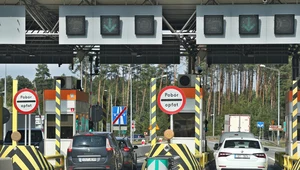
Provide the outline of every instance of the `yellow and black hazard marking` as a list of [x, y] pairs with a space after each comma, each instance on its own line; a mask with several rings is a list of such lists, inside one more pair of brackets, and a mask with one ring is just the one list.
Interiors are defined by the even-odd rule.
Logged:
[[300, 168], [300, 159], [298, 159], [294, 165], [293, 164], [292, 170], [299, 170]]
[[196, 78], [195, 85], [195, 153], [196, 155], [200, 154], [201, 142], [200, 143], [201, 130], [200, 132], [201, 127], [200, 123], [203, 123], [201, 122], [200, 121], [200, 90], [200, 78]]
[[201, 170], [200, 165], [197, 161], [193, 154], [192, 154], [188, 148], [185, 144], [156, 144], [156, 145], [152, 147], [148, 157], [165, 156], [178, 156], [181, 158], [176, 160], [177, 166], [178, 169], [183, 170]]
[[298, 157], [298, 153], [297, 146], [298, 144], [297, 137], [298, 131], [297, 133], [298, 118], [297, 120], [298, 108], [297, 104], [298, 102], [298, 85], [297, 81], [293, 81], [293, 99], [292, 104], [293, 108], [292, 115], [292, 146], [292, 156], [297, 157]]
[[156, 78], [151, 78], [150, 86], [151, 90], [151, 105], [150, 103], [151, 107], [151, 112], [150, 121], [151, 119], [150, 128], [150, 134], [151, 142], [151, 146], [154, 146], [156, 143], [156, 136], [157, 138], [156, 129], [156, 124], [157, 126], [156, 121]]
[[[56, 80], [56, 109], [55, 107], [56, 115], [56, 121], [55, 119], [56, 128], [55, 132], [56, 136], [55, 145], [56, 155], [58, 155], [60, 154], [61, 144], [61, 82], [60, 80]], [[56, 165], [60, 166], [60, 159], [56, 159]]]
[[0, 153], [0, 157], [3, 158], [8, 157], [12, 158], [13, 164], [13, 169], [16, 170], [54, 170], [54, 168], [44, 157], [34, 146], [20, 146], [4, 145]]

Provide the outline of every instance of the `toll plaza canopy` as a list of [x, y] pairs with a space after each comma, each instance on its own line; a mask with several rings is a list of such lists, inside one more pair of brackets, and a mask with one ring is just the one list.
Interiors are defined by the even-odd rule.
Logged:
[[[196, 42], [197, 22], [197, 6], [202, 5], [202, 6], [235, 5], [237, 9], [241, 5], [298, 4], [298, 0], [0, 0], [0, 63], [52, 63], [59, 64], [72, 63], [75, 57], [81, 58], [88, 55], [100, 55], [100, 64], [180, 64], [180, 56], [209, 56], [206, 62], [215, 63], [287, 63], [287, 43], [269, 44], [244, 44], [240, 45], [234, 44], [206, 44], [202, 45]], [[65, 23], [69, 21], [75, 23], [81, 19], [80, 17], [72, 18], [74, 15], [84, 17], [84, 24], [81, 27], [68, 27]], [[78, 33], [82, 30], [84, 34], [72, 35], [72, 31]], [[24, 6], [17, 9], [10, 9], [10, 6]], [[127, 25], [131, 23], [139, 21], [140, 25]], [[147, 25], [147, 20], [154, 20], [153, 24]], [[94, 29], [101, 29], [101, 32], [96, 35]], [[257, 56], [252, 56], [253, 51], [257, 51]], [[127, 17], [133, 16], [131, 22]], [[132, 37], [130, 31], [135, 29], [136, 33], [132, 32]], [[88, 39], [88, 41], [83, 40], [82, 37]], [[15, 22], [12, 17], [17, 17]], [[115, 28], [123, 28], [115, 31]], [[135, 16], [140, 14], [140, 18]], [[23, 16], [24, 19], [17, 18]], [[96, 16], [99, 20], [95, 21]], [[223, 51], [227, 51], [225, 55]]]

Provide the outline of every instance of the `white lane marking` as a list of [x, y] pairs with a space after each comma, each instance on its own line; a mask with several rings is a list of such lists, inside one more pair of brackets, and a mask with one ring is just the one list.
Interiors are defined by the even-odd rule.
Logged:
[[271, 157], [267, 157], [270, 159], [275, 162], [275, 159]]
[[138, 158], [137, 161], [139, 163], [143, 163], [145, 159], [145, 157], [140, 157], [142, 158]]

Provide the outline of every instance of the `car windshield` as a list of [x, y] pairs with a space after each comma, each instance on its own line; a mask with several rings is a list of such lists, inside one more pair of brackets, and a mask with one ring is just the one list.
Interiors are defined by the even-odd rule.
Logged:
[[[42, 132], [38, 130], [32, 130], [31, 133], [31, 142], [41, 142], [43, 139]], [[5, 142], [7, 143], [11, 143], [12, 141], [11, 137], [12, 131], [8, 131], [5, 138]], [[21, 137], [21, 138], [19, 142], [20, 143], [25, 143], [25, 130], [18, 130], [19, 133], [20, 131]], [[28, 140], [29, 131], [27, 131], [27, 143], [29, 139]]]
[[106, 138], [107, 137], [98, 135], [90, 136], [85, 136], [81, 135], [83, 136], [74, 136], [73, 141], [73, 147], [105, 147], [106, 145]]
[[246, 148], [253, 149], [260, 149], [260, 145], [258, 141], [248, 140], [226, 140], [224, 146], [224, 148], [244, 148], [248, 149]]

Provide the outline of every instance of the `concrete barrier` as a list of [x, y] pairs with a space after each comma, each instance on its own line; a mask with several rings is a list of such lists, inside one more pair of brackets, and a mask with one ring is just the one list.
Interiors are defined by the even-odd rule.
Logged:
[[13, 170], [13, 165], [12, 158], [0, 158], [0, 165], [1, 169], [9, 170]]
[[147, 145], [137, 145], [138, 147], [139, 148], [134, 151], [137, 153], [137, 157], [141, 157], [145, 156], [146, 153], [150, 152], [151, 146], [150, 144], [145, 144]]

